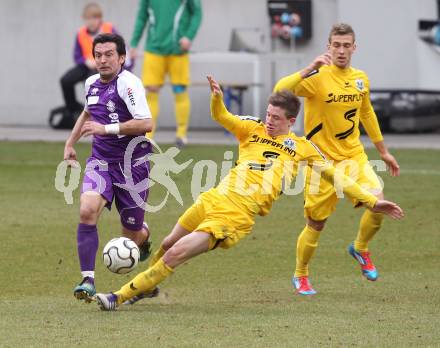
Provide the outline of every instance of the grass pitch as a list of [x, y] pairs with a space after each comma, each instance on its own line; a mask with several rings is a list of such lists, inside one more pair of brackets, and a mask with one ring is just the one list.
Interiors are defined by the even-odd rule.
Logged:
[[[397, 179], [382, 173], [387, 197], [398, 202], [406, 211], [406, 218], [399, 223], [388, 219], [371, 246], [373, 257], [380, 273], [380, 280], [374, 283], [364, 280], [355, 262], [345, 250], [355, 236], [361, 212], [351, 208], [348, 202], [341, 202], [336, 212], [330, 219], [311, 267], [311, 280], [319, 294], [309, 299], [294, 295], [290, 281], [294, 265], [296, 238], [303, 226], [302, 209], [302, 196], [282, 197], [267, 218], [258, 218], [253, 234], [229, 251], [218, 250], [201, 256], [178, 268], [175, 274], [161, 285], [161, 297], [130, 306], [124, 306], [114, 313], [101, 312], [95, 304], [86, 305], [74, 299], [72, 289], [80, 279], [76, 250], [76, 226], [78, 222], [78, 189], [74, 195], [74, 205], [67, 205], [62, 194], [54, 189], [55, 170], [63, 155], [63, 144], [1, 142], [0, 147], [0, 225], [2, 248], [0, 255], [0, 347], [56, 346], [187, 347], [226, 346], [231, 347], [358, 346], [374, 347], [439, 346], [440, 298], [440, 235], [439, 231], [440, 219], [440, 151], [422, 150], [393, 150], [401, 165], [402, 175]], [[155, 247], [170, 230], [180, 215], [192, 202], [190, 184], [193, 164], [175, 177], [184, 201], [183, 208], [171, 197], [164, 209], [157, 213], [147, 215]], [[175, 158], [180, 164], [188, 159], [211, 159], [220, 164], [225, 150], [236, 150], [232, 146], [190, 146]], [[104, 268], [99, 253], [97, 261], [97, 291], [115, 290], [136, 273], [122, 276], [112, 274]], [[119, 218], [114, 210], [103, 214], [99, 227], [101, 249], [110, 238], [119, 235]], [[151, 191], [150, 202], [160, 202], [164, 193], [157, 185]], [[89, 152], [89, 145], [79, 144], [77, 149], [82, 165]], [[375, 153], [370, 152], [370, 159], [378, 158]]]

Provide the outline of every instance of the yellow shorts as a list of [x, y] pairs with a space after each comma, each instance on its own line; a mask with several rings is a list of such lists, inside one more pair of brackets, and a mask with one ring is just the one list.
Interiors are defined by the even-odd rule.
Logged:
[[233, 246], [250, 233], [254, 224], [254, 215], [243, 206], [243, 210], [229, 200], [235, 198], [228, 194], [228, 196], [218, 193], [214, 188], [201, 194], [193, 205], [185, 211], [185, 213], [179, 218], [178, 223], [187, 230], [205, 232], [212, 235], [210, 246], [210, 250], [219, 247], [226, 249]]
[[164, 84], [165, 80], [165, 75], [169, 74], [171, 84], [176, 85], [184, 85], [186, 86], [190, 84], [190, 71], [189, 56], [188, 54], [176, 55], [168, 55], [164, 56], [151, 53], [145, 51], [142, 73], [142, 81], [145, 86], [160, 86]]
[[[319, 184], [319, 190], [312, 191], [311, 178], [312, 171], [308, 170], [305, 188], [304, 215], [318, 221], [327, 219], [333, 212], [336, 208], [339, 199], [335, 187], [331, 184], [321, 178]], [[356, 183], [370, 192], [376, 195], [382, 192], [383, 186], [377, 175], [369, 163], [367, 155], [363, 153], [348, 160], [334, 163], [334, 167], [344, 168], [344, 173], [356, 182]], [[355, 207], [360, 206], [360, 202], [356, 200], [350, 199]]]

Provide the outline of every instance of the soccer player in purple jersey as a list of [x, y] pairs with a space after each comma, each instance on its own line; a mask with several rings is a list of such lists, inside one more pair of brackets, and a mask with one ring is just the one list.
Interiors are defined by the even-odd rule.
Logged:
[[[77, 243], [81, 272], [83, 279], [74, 290], [74, 296], [89, 303], [95, 294], [94, 276], [95, 262], [98, 245], [97, 221], [105, 206], [110, 209], [114, 199], [120, 216], [122, 227], [122, 235], [131, 239], [141, 248], [141, 260], [146, 259], [150, 252], [149, 231], [144, 219], [144, 208], [129, 189], [120, 186], [129, 183], [133, 186], [148, 177], [149, 164], [146, 158], [151, 151], [151, 145], [146, 138], [143, 142], [135, 141], [136, 146], [128, 146], [134, 138], [152, 130], [153, 123], [142, 83], [136, 76], [124, 69], [126, 50], [123, 38], [116, 34], [100, 34], [93, 40], [93, 52], [98, 73], [88, 78], [85, 83], [85, 107], [65, 145], [64, 160], [76, 160], [76, 153], [73, 146], [83, 136], [93, 136], [91, 156], [88, 158], [81, 190], [80, 205], [80, 221], [77, 231]], [[140, 196], [143, 203], [148, 199], [148, 189], [133, 193]], [[127, 150], [131, 156], [131, 164], [123, 161]]]

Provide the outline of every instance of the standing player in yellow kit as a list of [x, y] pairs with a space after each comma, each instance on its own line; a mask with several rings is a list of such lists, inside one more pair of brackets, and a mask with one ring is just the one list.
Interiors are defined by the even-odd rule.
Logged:
[[[131, 43], [130, 58], [135, 59], [137, 52], [136, 48], [147, 26], [142, 80], [147, 91], [147, 100], [155, 125], [159, 112], [159, 93], [165, 81], [165, 76], [169, 75], [171, 85], [175, 100], [176, 130], [176, 146], [182, 149], [187, 143], [187, 133], [190, 117], [190, 100], [188, 90], [190, 82], [190, 68], [189, 51], [201, 23], [202, 11], [200, 0], [139, 0], [139, 7]], [[154, 129], [147, 134], [149, 138], [153, 139]]]
[[290, 179], [296, 174], [297, 162], [304, 160], [311, 166], [320, 168], [324, 179], [338, 183], [341, 178], [344, 183], [343, 190], [348, 196], [359, 200], [375, 211], [380, 211], [398, 219], [403, 216], [402, 210], [394, 203], [378, 199], [345, 176], [337, 175], [334, 167], [328, 164], [313, 143], [289, 131], [294, 123], [300, 106], [299, 99], [287, 91], [275, 92], [269, 99], [265, 124], [255, 117], [237, 117], [229, 113], [224, 105], [220, 86], [216, 81], [208, 77], [212, 93], [211, 98], [211, 117], [236, 136], [239, 143], [239, 156], [237, 164], [217, 186], [201, 194], [197, 200], [179, 219], [173, 230], [162, 242], [160, 247], [151, 259], [147, 270], [139, 274], [114, 293], [97, 293], [97, 301], [102, 310], [114, 310], [125, 301], [129, 302], [143, 294], [153, 292], [157, 285], [172, 274], [177, 266], [200, 254], [219, 247], [227, 249], [232, 247], [251, 232], [257, 214], [263, 216], [268, 214], [274, 201], [280, 197], [284, 179]]
[[[319, 56], [306, 68], [282, 79], [276, 84], [274, 91], [288, 89], [296, 95], [305, 97], [305, 132], [307, 139], [312, 140], [335, 166], [345, 166], [347, 175], [376, 195], [379, 199], [383, 199], [382, 186], [377, 176], [369, 164], [368, 159], [360, 139], [359, 123], [360, 121], [378, 151], [382, 160], [386, 163], [392, 176], [399, 176], [399, 166], [396, 160], [388, 151], [383, 139], [375, 113], [370, 102], [369, 93], [370, 89], [368, 77], [363, 71], [351, 67], [351, 58], [356, 49], [355, 34], [350, 25], [342, 23], [333, 26], [329, 34], [328, 51], [324, 54]], [[308, 222], [297, 240], [297, 251], [296, 266], [293, 283], [298, 293], [304, 295], [312, 295], [316, 293], [309, 281], [308, 265], [318, 244], [319, 237], [327, 219], [335, 209], [338, 201], [335, 189], [327, 182], [321, 181], [318, 194], [310, 193], [310, 175], [306, 183], [304, 211]], [[362, 273], [368, 280], [375, 281], [379, 274], [371, 260], [368, 244], [382, 225], [383, 214], [366, 209], [361, 219], [358, 234], [355, 240], [348, 248], [349, 253], [360, 263]], [[359, 201], [353, 200], [354, 207], [360, 206]]]

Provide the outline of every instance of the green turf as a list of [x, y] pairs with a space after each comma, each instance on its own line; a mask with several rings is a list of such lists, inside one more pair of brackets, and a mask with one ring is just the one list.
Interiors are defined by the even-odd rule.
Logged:
[[[131, 306], [125, 306], [115, 313], [100, 312], [95, 304], [87, 305], [74, 300], [72, 289], [79, 280], [79, 268], [76, 256], [76, 225], [78, 221], [78, 191], [73, 205], [66, 205], [62, 194], [54, 189], [55, 168], [62, 157], [63, 144], [0, 142], [0, 223], [2, 251], [0, 255], [0, 347], [35, 346], [145, 347], [150, 346], [189, 347], [223, 346], [232, 347], [342, 346], [438, 346], [440, 342], [438, 328], [440, 321], [440, 250], [440, 213], [440, 152], [427, 150], [394, 150], [404, 172], [396, 180], [384, 175], [386, 196], [400, 203], [407, 213], [403, 222], [388, 221], [371, 246], [381, 277], [378, 282], [372, 283], [362, 279], [357, 265], [346, 253], [347, 244], [354, 238], [361, 212], [353, 209], [343, 201], [329, 222], [312, 265], [312, 281], [319, 294], [312, 298], [294, 296], [290, 282], [295, 257], [294, 248], [296, 237], [303, 227], [302, 196], [282, 197], [268, 217], [259, 219], [251, 236], [229, 251], [217, 250], [185, 264], [163, 284], [160, 297]], [[147, 217], [155, 245], [168, 233], [184, 208], [171, 198], [164, 209]], [[222, 161], [224, 151], [234, 147], [212, 146], [190, 146], [176, 158], [180, 164], [189, 158]], [[97, 270], [97, 291], [115, 290], [131, 276], [115, 275], [106, 270], [98, 255]], [[117, 212], [104, 213], [99, 225], [101, 245], [120, 233]], [[190, 188], [192, 165], [176, 178], [186, 206], [191, 203]], [[81, 144], [77, 148], [82, 164], [88, 154], [89, 145]], [[157, 187], [152, 190], [151, 202], [159, 202], [164, 192]]]

